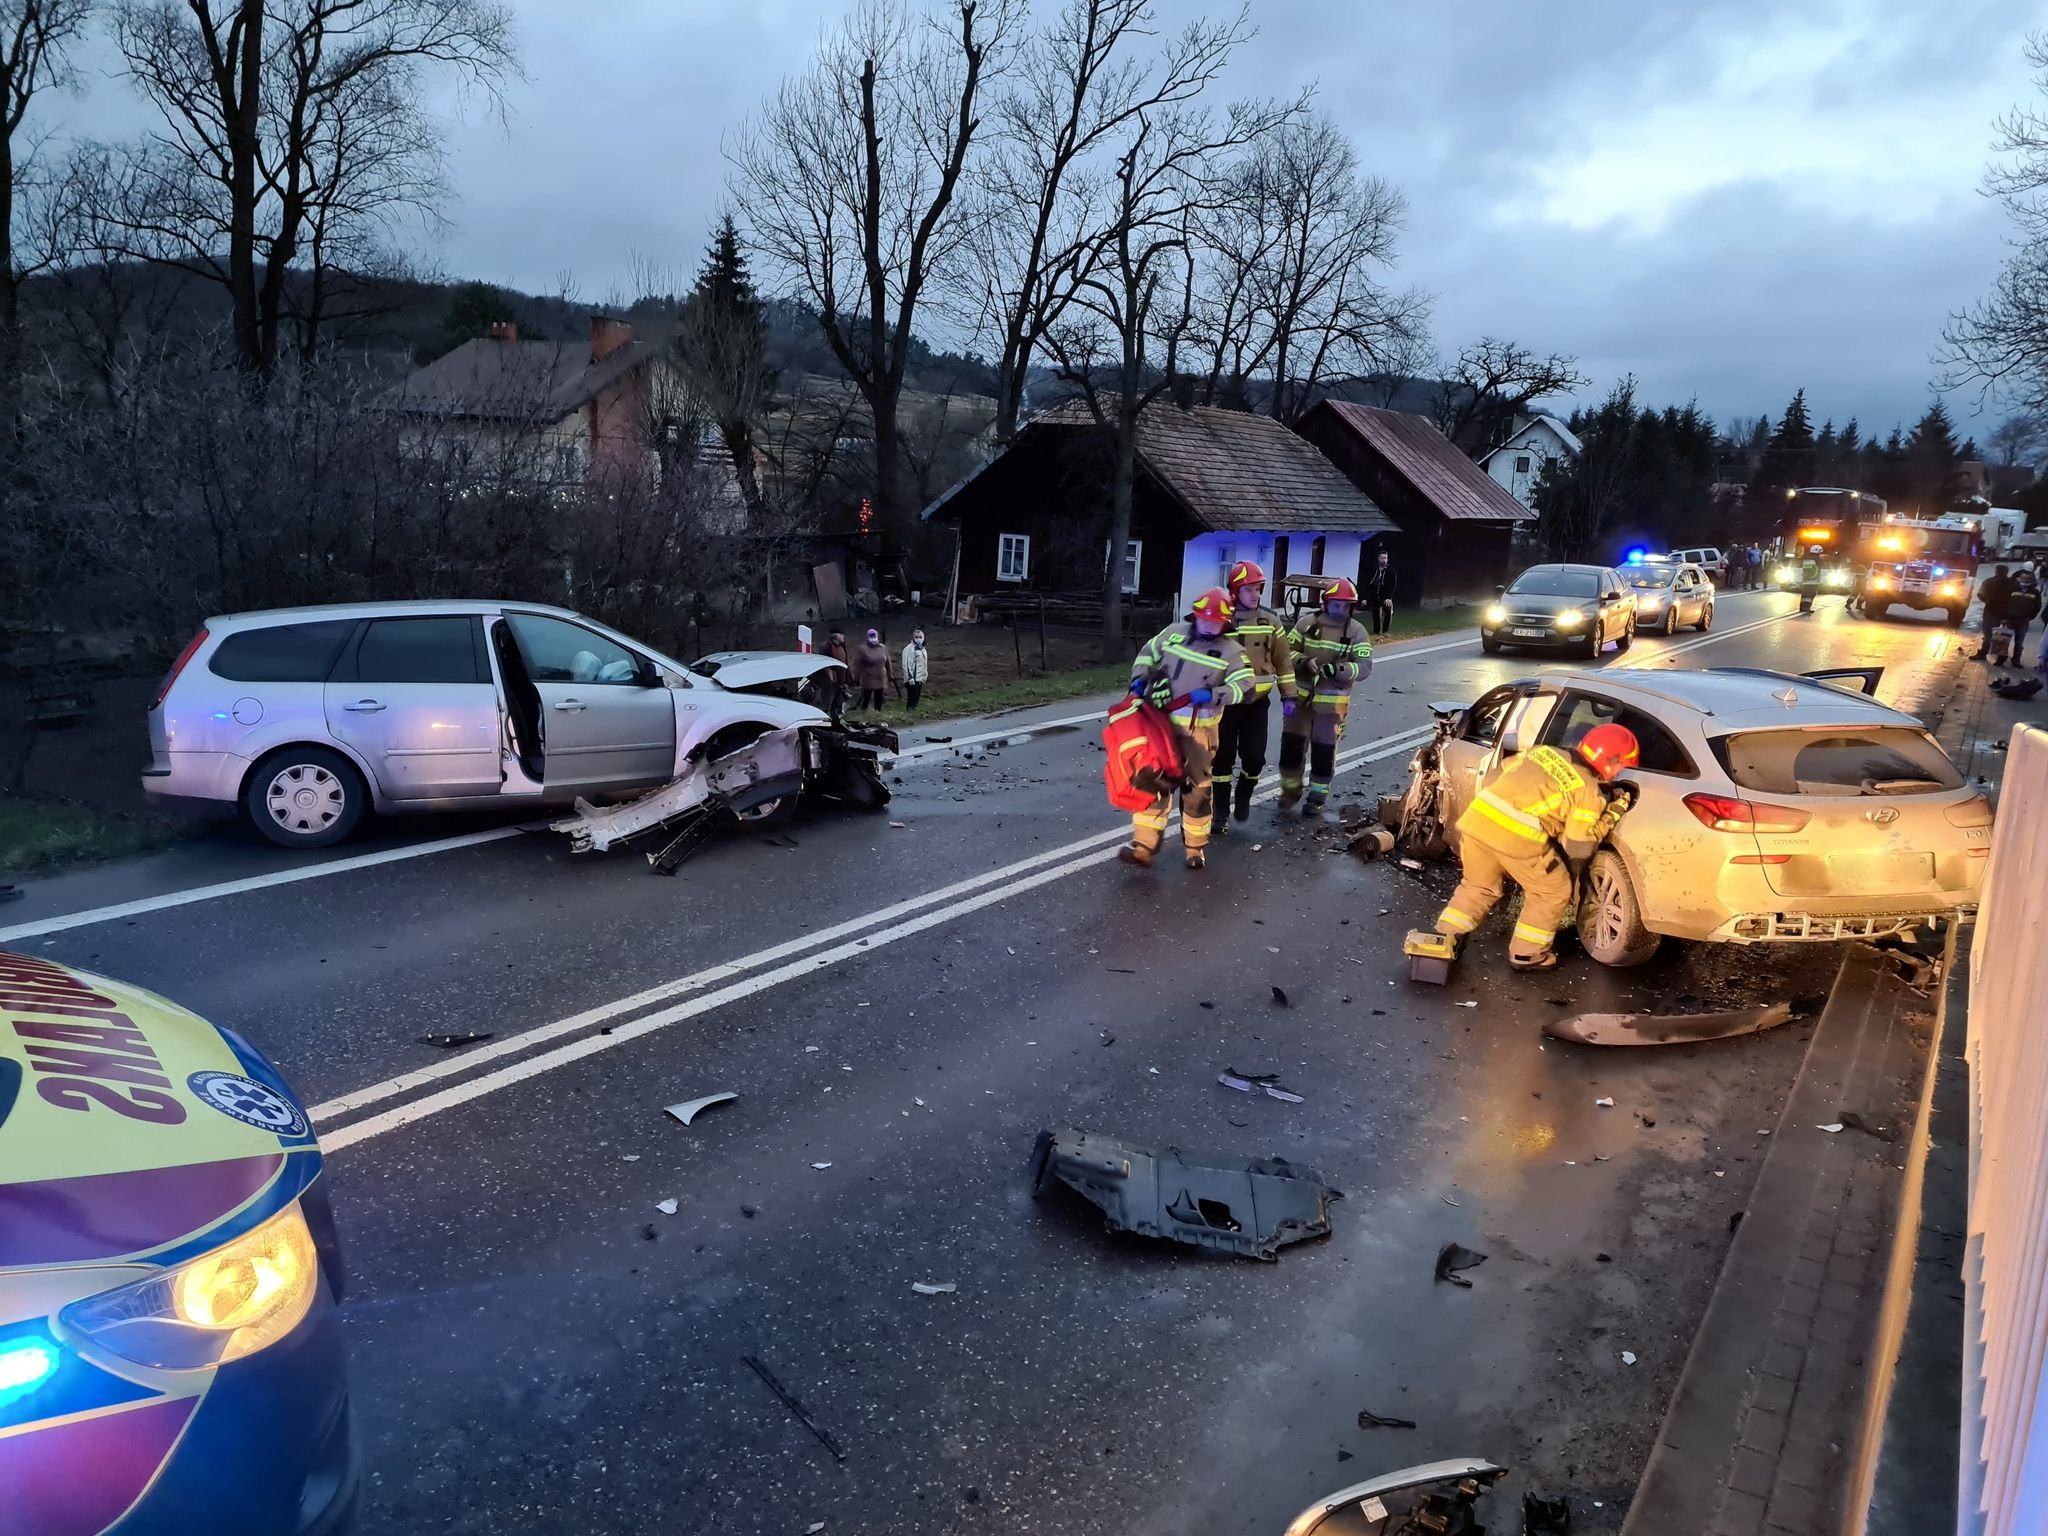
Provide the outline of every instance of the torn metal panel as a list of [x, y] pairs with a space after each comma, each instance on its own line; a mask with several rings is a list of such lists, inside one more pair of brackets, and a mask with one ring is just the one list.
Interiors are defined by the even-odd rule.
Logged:
[[1551, 1019], [1544, 1024], [1543, 1032], [1552, 1038], [1595, 1045], [1634, 1046], [1688, 1043], [1734, 1037], [1759, 1032], [1788, 1022], [1794, 1015], [1790, 1005], [1782, 1002], [1759, 1008], [1684, 1015], [1585, 1013]]
[[598, 807], [578, 798], [574, 816], [554, 823], [552, 829], [570, 834], [574, 852], [604, 852], [613, 845], [655, 829], [715, 803], [738, 815], [772, 800], [802, 792], [805, 728], [794, 727], [764, 733], [753, 741], [717, 758], [694, 760], [685, 775], [618, 806]]
[[1177, 1241], [1223, 1253], [1272, 1261], [1281, 1246], [1330, 1234], [1329, 1204], [1342, 1196], [1315, 1170], [1277, 1158], [1250, 1160], [1190, 1159], [1175, 1148], [1152, 1149], [1070, 1128], [1041, 1131], [1033, 1154], [1033, 1194], [1041, 1196], [1054, 1181], [1066, 1184], [1104, 1212], [1110, 1229]]

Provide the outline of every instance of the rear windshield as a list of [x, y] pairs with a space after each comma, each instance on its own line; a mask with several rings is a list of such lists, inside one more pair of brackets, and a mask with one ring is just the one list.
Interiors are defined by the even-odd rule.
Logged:
[[1592, 597], [1598, 594], [1598, 579], [1595, 573], [1536, 569], [1526, 572], [1516, 580], [1508, 590], [1512, 595], [1550, 595], [1576, 597]]
[[1950, 791], [1962, 787], [1962, 777], [1930, 735], [1906, 726], [1845, 729], [1749, 731], [1716, 739], [1712, 744], [1715, 755], [1734, 782], [1745, 789], [1775, 794], [1841, 795], [1894, 795]]
[[209, 670], [223, 679], [250, 682], [325, 682], [344, 642], [356, 625], [354, 619], [274, 625], [238, 631], [225, 637], [207, 663]]
[[1646, 567], [1630, 569], [1628, 576], [1631, 586], [1638, 588], [1667, 587], [1672, 584], [1677, 574], [1676, 569], [1671, 567]]

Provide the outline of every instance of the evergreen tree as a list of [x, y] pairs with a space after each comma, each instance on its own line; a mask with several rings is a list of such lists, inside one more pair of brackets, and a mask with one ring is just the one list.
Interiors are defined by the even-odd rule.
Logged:
[[470, 281], [459, 285], [451, 292], [436, 334], [415, 347], [415, 362], [422, 365], [432, 362], [469, 340], [487, 337], [494, 325], [516, 323], [518, 302], [514, 295], [494, 285], [479, 281]]
[[1751, 498], [1769, 506], [1782, 498], [1788, 489], [1814, 484], [1815, 475], [1816, 445], [1802, 388], [1795, 394], [1763, 454], [1750, 485]]
[[754, 465], [756, 433], [774, 387], [775, 373], [767, 362], [768, 332], [765, 307], [748, 269], [732, 216], [723, 216], [691, 291], [682, 305], [675, 345], [676, 359], [689, 391], [691, 413], [712, 422], [731, 455], [743, 499], [751, 515], [760, 509], [760, 493]]
[[1948, 509], [1946, 503], [1960, 455], [1949, 416], [1937, 398], [1913, 429], [1903, 446], [1901, 486], [1903, 496], [1914, 504], [1911, 509], [1932, 516]]
[[1839, 440], [1831, 418], [1824, 422], [1823, 428], [1815, 440], [1814, 461], [1815, 485], [1841, 485], [1844, 477], [1840, 474], [1841, 458]]

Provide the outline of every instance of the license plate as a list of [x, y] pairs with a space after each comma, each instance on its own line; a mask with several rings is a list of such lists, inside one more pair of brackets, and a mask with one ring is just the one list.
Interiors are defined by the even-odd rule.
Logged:
[[1877, 892], [1892, 888], [1925, 886], [1934, 880], [1934, 856], [1930, 853], [1902, 853], [1898, 854], [1838, 854], [1827, 857], [1830, 882], [1837, 890], [1848, 887], [1860, 892]]
[[1517, 627], [1510, 630], [1512, 636], [1524, 638], [1545, 638], [1549, 632], [1542, 629]]
[[1904, 591], [1914, 594], [1925, 594], [1929, 589], [1929, 583], [1922, 581], [1909, 581], [1904, 584]]

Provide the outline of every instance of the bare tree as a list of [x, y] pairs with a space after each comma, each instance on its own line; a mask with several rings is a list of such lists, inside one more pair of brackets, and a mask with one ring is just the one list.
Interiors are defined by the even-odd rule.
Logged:
[[[2048, 107], [2017, 106], [1998, 121], [1995, 153], [2007, 158], [1990, 166], [1982, 186], [1985, 194], [2002, 204], [2014, 227], [2013, 252], [2001, 268], [1989, 294], [1970, 307], [1950, 315], [1935, 360], [1940, 371], [1935, 387], [1943, 390], [1975, 386], [1983, 397], [1995, 391], [2027, 411], [2048, 410]], [[2036, 89], [2048, 99], [2048, 32], [2037, 32], [2028, 37], [2024, 52], [2036, 71]]]
[[830, 350], [862, 392], [872, 414], [877, 508], [885, 526], [901, 532], [911, 516], [902, 463], [899, 408], [916, 320], [934, 276], [956, 258], [968, 231], [957, 204], [968, 156], [980, 132], [984, 98], [1017, 12], [1019, 0], [948, 0], [946, 25], [880, 0], [866, 0], [852, 19], [825, 40], [810, 70], [788, 80], [730, 147], [734, 203], [748, 222], [752, 242], [814, 307]]
[[974, 175], [976, 205], [965, 277], [974, 311], [998, 338], [996, 441], [1004, 444], [1014, 437], [1032, 362], [1048, 330], [1058, 321], [1099, 247], [1092, 238], [1103, 176], [1093, 161], [1140, 114], [1194, 98], [1215, 78], [1238, 43], [1250, 35], [1248, 6], [1229, 21], [1192, 21], [1149, 62], [1128, 56], [1134, 42], [1152, 37], [1156, 21], [1154, 0], [1066, 0], [1056, 18], [1023, 49], [1012, 86], [996, 108], [991, 142]]
[[1430, 410], [1437, 427], [1468, 453], [1476, 454], [1497, 445], [1511, 428], [1515, 415], [1543, 399], [1583, 387], [1591, 381], [1579, 371], [1576, 359], [1560, 354], [1543, 355], [1505, 339], [1487, 337], [1464, 348], [1438, 378]]
[[1184, 103], [1138, 114], [1109, 178], [1103, 226], [1062, 320], [1045, 337], [1062, 379], [1078, 386], [1095, 422], [1112, 444], [1103, 581], [1103, 635], [1106, 655], [1122, 647], [1122, 552], [1129, 538], [1139, 418], [1147, 405], [1181, 378], [1180, 355], [1192, 319], [1194, 277], [1189, 230], [1221, 196], [1220, 161], [1289, 119], [1303, 104], [1238, 102], [1220, 114]]
[[1296, 421], [1333, 378], [1358, 376], [1400, 355], [1426, 324], [1428, 300], [1417, 292], [1390, 292], [1380, 276], [1391, 268], [1406, 202], [1385, 180], [1361, 175], [1353, 145], [1326, 114], [1290, 123], [1262, 139], [1232, 178], [1232, 194], [1202, 228], [1209, 303], [1204, 325], [1211, 354], [1209, 397], [1227, 375], [1241, 395], [1253, 373], [1271, 373], [1268, 412], [1281, 421]]
[[313, 350], [328, 301], [327, 281], [341, 264], [361, 256], [394, 221], [414, 213], [430, 217], [440, 194], [438, 138], [422, 104], [428, 76], [438, 69], [491, 93], [516, 67], [509, 10], [497, 0], [122, 0], [115, 13], [115, 35], [135, 83], [163, 114], [164, 128], [135, 149], [137, 175], [125, 183], [132, 201], [105, 211], [105, 220], [126, 230], [137, 259], [174, 263], [225, 288], [231, 303], [235, 362], [246, 372], [266, 376], [275, 369], [291, 314], [287, 294], [297, 264], [312, 266], [311, 288], [298, 314], [300, 350]]
[[24, 126], [30, 106], [41, 90], [65, 85], [72, 78], [67, 55], [89, 17], [91, 0], [5, 0], [0, 5], [0, 421], [11, 436], [17, 418], [16, 403], [21, 365], [22, 336], [20, 299], [22, 283], [58, 260], [62, 253], [49, 235], [58, 227], [53, 220], [23, 207], [24, 199], [51, 202], [53, 182]]
[[1990, 432], [1986, 440], [1999, 466], [2008, 468], [2035, 462], [2048, 446], [2048, 410], [2011, 414]]

